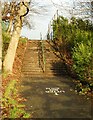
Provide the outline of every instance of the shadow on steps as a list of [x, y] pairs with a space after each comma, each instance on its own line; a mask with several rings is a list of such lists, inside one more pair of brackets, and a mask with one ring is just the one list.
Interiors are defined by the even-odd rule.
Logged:
[[68, 70], [66, 69], [68, 69], [66, 65], [61, 61], [56, 61], [50, 64], [52, 64], [51, 70], [53, 71], [53, 72], [55, 76], [68, 76], [69, 74]]

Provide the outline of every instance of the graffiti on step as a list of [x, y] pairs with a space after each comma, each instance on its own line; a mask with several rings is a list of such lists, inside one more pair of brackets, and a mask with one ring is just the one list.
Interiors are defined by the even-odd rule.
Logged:
[[56, 87], [54, 88], [46, 88], [46, 91], [44, 92], [49, 93], [54, 93], [55, 95], [59, 95], [59, 93], [65, 93], [65, 91], [63, 89], [61, 92], [60, 88]]

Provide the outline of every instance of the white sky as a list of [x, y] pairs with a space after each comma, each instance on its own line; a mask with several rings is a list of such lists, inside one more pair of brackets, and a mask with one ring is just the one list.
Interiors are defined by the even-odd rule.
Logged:
[[[22, 31], [21, 35], [30, 39], [40, 39], [40, 32], [42, 35], [43, 40], [46, 34], [48, 29], [48, 25], [56, 12], [58, 8], [58, 7], [53, 5], [51, 1], [52, 0], [45, 0], [41, 1], [43, 0], [38, 0], [39, 6], [40, 5], [46, 5], [47, 6], [46, 10], [47, 8], [47, 15], [41, 15], [43, 14], [40, 15], [36, 14], [38, 15], [33, 15], [31, 18], [31, 22], [33, 22], [34, 26], [34, 31], [33, 29], [29, 29], [25, 27], [22, 29]], [[72, 3], [70, 2], [74, 0], [53, 0], [53, 2], [57, 3], [57, 4], [61, 2], [62, 2], [63, 6], [67, 6], [68, 3]], [[67, 16], [65, 12], [61, 14], [64, 14], [64, 16]], [[37, 1], [37, 0], [33, 0], [36, 1]]]
[[[21, 34], [21, 36], [26, 37], [30, 39], [40, 39], [40, 32], [42, 35], [43, 40], [46, 35], [48, 30], [48, 25], [52, 19], [57, 10], [59, 9], [59, 13], [60, 11], [60, 10], [58, 6], [59, 3], [59, 5], [61, 4], [63, 9], [61, 9], [61, 14], [66, 17], [67, 16], [69, 15], [65, 12], [64, 8], [69, 9], [69, 7], [70, 7], [73, 0], [30, 0], [34, 3], [38, 3], [38, 5], [42, 5], [42, 6], [44, 5], [48, 7], [46, 7], [47, 11], [47, 14], [44, 15], [43, 13], [39, 14], [35, 14], [31, 16], [30, 17], [30, 21], [33, 25], [34, 23], [34, 29], [30, 29], [24, 26], [22, 29]], [[5, 1], [9, 1], [9, 2], [12, 0], [0, 0], [4, 2]], [[52, 1], [58, 5], [56, 6], [57, 5], [52, 5], [54, 4], [50, 1]], [[37, 4], [36, 7], [33, 7], [37, 9]]]
[[[28, 29], [27, 27], [23, 27], [21, 34], [21, 36], [26, 37], [30, 39], [40, 39], [40, 32], [42, 35], [43, 40], [46, 35], [48, 30], [48, 25], [52, 19], [57, 10], [59, 10], [59, 13], [65, 17], [72, 17], [68, 14], [69, 12], [73, 13], [72, 8], [73, 8], [73, 1], [75, 2], [79, 0], [34, 0], [30, 0], [34, 3], [38, 3], [38, 5], [44, 6], [42, 5], [48, 6], [46, 7], [47, 11], [47, 13], [48, 14], [44, 15], [45, 11], [43, 14], [43, 12], [39, 15], [40, 14], [35, 14], [30, 17], [30, 22], [34, 24], [34, 29]], [[91, 1], [93, 0], [91, 0], [80, 0], [81, 1], [83, 2], [84, 1], [88, 1], [86, 2]], [[52, 1], [57, 4], [57, 5], [54, 6], [52, 2], [50, 1]], [[12, 1], [10, 0], [1, 0], [2, 2], [7, 1]], [[60, 8], [59, 6], [58, 8], [58, 4], [62, 6]], [[33, 7], [37, 9], [37, 6], [36, 4], [36, 7]], [[65, 11], [69, 10], [68, 11], [68, 12]], [[39, 10], [40, 12], [40, 9]]]

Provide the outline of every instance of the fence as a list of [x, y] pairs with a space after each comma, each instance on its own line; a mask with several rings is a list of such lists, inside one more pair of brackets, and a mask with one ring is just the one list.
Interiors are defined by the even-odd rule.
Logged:
[[45, 71], [46, 61], [45, 54], [45, 50], [44, 41], [41, 39], [38, 46], [39, 48], [39, 56], [38, 54], [39, 58], [39, 65], [42, 69], [44, 73]]
[[53, 29], [52, 25], [54, 20], [58, 20], [57, 19], [59, 15], [58, 10], [57, 10], [52, 19], [48, 25], [48, 30], [46, 36], [47, 40], [53, 40]]

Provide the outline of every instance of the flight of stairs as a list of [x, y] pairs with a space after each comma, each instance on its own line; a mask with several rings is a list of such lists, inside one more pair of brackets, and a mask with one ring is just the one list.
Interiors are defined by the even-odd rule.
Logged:
[[42, 65], [40, 64], [42, 57], [40, 57], [41, 52], [42, 54], [40, 46], [40, 40], [29, 40], [27, 44], [26, 50], [24, 56], [22, 67], [22, 75], [26, 77], [51, 77], [61, 75], [62, 70], [61, 72], [62, 67], [60, 61], [60, 59], [54, 54], [51, 46], [48, 42], [47, 40], [43, 40], [44, 51], [45, 61], [46, 65], [45, 63], [45, 72], [43, 69]]

